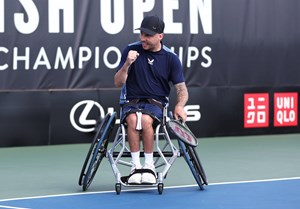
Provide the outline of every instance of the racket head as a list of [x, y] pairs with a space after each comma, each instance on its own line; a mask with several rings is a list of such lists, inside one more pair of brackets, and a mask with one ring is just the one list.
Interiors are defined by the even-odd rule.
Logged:
[[195, 147], [198, 145], [198, 141], [196, 137], [195, 136], [186, 125], [186, 124], [179, 122], [181, 121], [174, 120], [170, 120], [167, 122], [167, 126], [170, 131], [182, 141], [187, 144], [191, 146]]

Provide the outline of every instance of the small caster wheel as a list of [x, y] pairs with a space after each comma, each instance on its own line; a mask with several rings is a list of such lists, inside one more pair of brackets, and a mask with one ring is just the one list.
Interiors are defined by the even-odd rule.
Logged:
[[121, 183], [116, 183], [115, 186], [115, 190], [117, 195], [119, 195], [121, 192]]
[[163, 183], [159, 183], [158, 186], [158, 193], [161, 195], [163, 193], [163, 189], [164, 185]]

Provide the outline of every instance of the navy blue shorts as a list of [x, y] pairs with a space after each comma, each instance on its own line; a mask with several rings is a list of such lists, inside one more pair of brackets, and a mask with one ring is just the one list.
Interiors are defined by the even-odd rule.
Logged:
[[160, 107], [154, 104], [146, 103], [138, 103], [134, 104], [127, 104], [123, 106], [122, 112], [121, 121], [124, 122], [124, 119], [127, 117], [128, 113], [133, 112], [138, 112], [138, 110], [141, 110], [141, 112], [145, 111], [145, 114], [148, 114], [155, 117], [160, 120], [163, 118], [163, 109]]

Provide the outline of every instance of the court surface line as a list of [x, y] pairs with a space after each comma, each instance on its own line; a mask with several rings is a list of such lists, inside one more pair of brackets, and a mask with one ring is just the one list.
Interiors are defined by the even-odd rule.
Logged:
[[13, 209], [29, 209], [31, 208], [26, 208], [16, 207], [8, 206], [0, 205], [0, 208]]
[[[40, 196], [26, 197], [18, 198], [0, 199], [0, 202], [13, 201], [19, 200], [38, 199], [46, 198], [59, 197], [71, 196], [84, 195], [96, 194], [109, 193], [115, 193], [115, 190], [110, 191], [87, 192], [75, 193], [66, 194], [50, 195]], [[268, 179], [256, 180], [240, 181], [228, 182], [210, 183], [208, 186], [218, 185], [235, 184], [253, 183], [266, 182], [278, 181], [293, 180], [299, 180], [300, 178], [300, 177], [290, 177], [288, 178], [280, 178]], [[154, 187], [150, 188], [127, 189], [122, 191], [122, 192], [141, 191], [151, 190], [155, 190], [158, 188]], [[192, 184], [192, 185], [172, 186], [164, 187], [164, 189], [184, 188], [199, 186], [196, 184]], [[0, 204], [0, 208], [20, 209], [27, 209], [29, 208], [24, 208], [5, 206], [1, 206]]]

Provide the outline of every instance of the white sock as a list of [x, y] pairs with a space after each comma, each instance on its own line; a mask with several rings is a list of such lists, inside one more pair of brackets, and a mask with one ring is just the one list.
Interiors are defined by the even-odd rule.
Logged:
[[145, 164], [152, 165], [154, 163], [153, 158], [153, 152], [149, 153], [144, 153], [145, 159]]
[[142, 165], [140, 163], [140, 151], [136, 151], [138, 152], [131, 152], [132, 162], [133, 163], [137, 166], [138, 166]]

